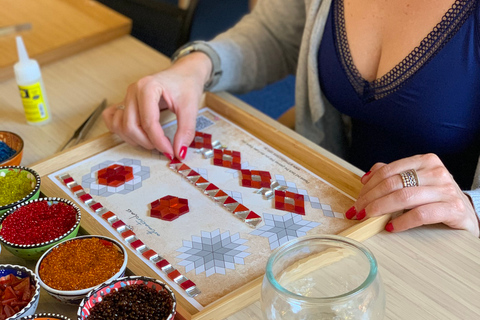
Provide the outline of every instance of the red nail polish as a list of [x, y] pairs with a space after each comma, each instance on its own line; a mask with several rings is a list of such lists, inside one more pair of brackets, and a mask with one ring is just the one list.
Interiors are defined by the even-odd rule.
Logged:
[[356, 210], [354, 206], [351, 207], [351, 208], [346, 211], [345, 216], [348, 219], [352, 219], [356, 214]]
[[385, 230], [389, 232], [393, 232], [394, 228], [392, 223], [390, 222], [386, 224], [385, 229]]
[[356, 219], [358, 220], [361, 220], [365, 218], [366, 214], [366, 213], [365, 209], [363, 209], [356, 215]]
[[186, 146], [182, 146], [180, 151], [179, 155], [182, 159], [183, 160], [185, 159], [187, 152], [187, 148]]
[[367, 172], [363, 175], [361, 179], [362, 179], [367, 176], [370, 175], [371, 171], [369, 171]]
[[172, 155], [168, 153], [164, 153], [164, 154], [171, 162], [173, 159]]

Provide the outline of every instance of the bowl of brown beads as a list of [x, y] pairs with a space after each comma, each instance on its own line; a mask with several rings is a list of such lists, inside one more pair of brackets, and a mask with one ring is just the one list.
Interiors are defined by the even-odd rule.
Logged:
[[58, 300], [65, 303], [78, 305], [85, 296], [95, 287], [107, 281], [113, 280], [123, 276], [125, 273], [128, 259], [126, 250], [121, 243], [116, 240], [106, 237], [98, 235], [86, 235], [62, 241], [45, 252], [38, 261], [35, 268], [35, 272], [38, 276], [41, 287], [45, 289], [49, 294]]
[[39, 302], [40, 294], [40, 288], [37, 276], [31, 270], [19, 265], [4, 264], [0, 264], [0, 319], [4, 320], [5, 319], [12, 320], [31, 315], [35, 313]]
[[166, 320], [171, 320], [175, 317], [176, 309], [176, 299], [174, 294], [170, 287], [164, 283], [156, 279], [143, 276], [128, 276], [104, 283], [93, 290], [84, 298], [80, 304], [77, 314], [77, 320], [119, 319], [132, 320], [139, 319]]
[[15, 206], [26, 201], [38, 198], [40, 193], [40, 189], [41, 179], [37, 172], [29, 168], [21, 166], [2, 166], [0, 169], [0, 217], [6, 212]]
[[41, 198], [24, 202], [13, 207], [0, 218], [0, 243], [9, 251], [13, 254], [25, 260], [36, 260], [45, 252], [50, 248], [62, 241], [76, 236], [80, 227], [81, 215], [80, 209], [72, 202], [66, 199], [51, 197], [53, 198]]

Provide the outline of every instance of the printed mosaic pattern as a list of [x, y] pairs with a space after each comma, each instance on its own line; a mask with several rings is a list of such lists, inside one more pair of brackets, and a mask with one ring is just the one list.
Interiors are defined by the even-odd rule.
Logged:
[[307, 190], [297, 188], [296, 184], [292, 182], [288, 182], [283, 175], [275, 175], [275, 179], [278, 184], [286, 188], [286, 191], [297, 193], [303, 195], [305, 202], [310, 202], [311, 207], [315, 209], [319, 209], [323, 211], [324, 216], [333, 218], [337, 218], [344, 219], [344, 213], [336, 212], [333, 211], [330, 205], [321, 203], [318, 197], [309, 196]]
[[240, 170], [241, 168], [241, 155], [238, 151], [214, 149], [213, 164], [219, 166]]
[[188, 212], [189, 212], [188, 200], [181, 198], [168, 195], [151, 203], [150, 216], [156, 218], [167, 221], [172, 221], [176, 219], [180, 216]]
[[[127, 194], [134, 190], [141, 188], [142, 182], [150, 177], [150, 167], [142, 166], [140, 160], [125, 158], [118, 161], [105, 161], [91, 168], [90, 174], [84, 175], [82, 178], [82, 187], [90, 189], [90, 194], [106, 197], [116, 193]], [[131, 172], [134, 177], [122, 184], [118, 184], [110, 186], [103, 184], [103, 180], [98, 179], [98, 174], [102, 175], [104, 173], [104, 169], [125, 167], [131, 168]]]
[[93, 213], [99, 216], [109, 224], [135, 251], [153, 263], [156, 267], [167, 275], [167, 277], [179, 285], [190, 297], [194, 297], [201, 293], [195, 283], [184, 276], [159, 254], [143, 243], [125, 222], [124, 222], [114, 213], [106, 208], [100, 203], [95, 201], [91, 195], [84, 190], [77, 182], [67, 173], [58, 177], [62, 182], [73, 194], [75, 196], [89, 207]]
[[212, 232], [201, 231], [201, 236], [192, 236], [190, 241], [183, 241], [183, 246], [176, 251], [183, 253], [176, 257], [183, 260], [178, 264], [185, 267], [186, 274], [194, 269], [197, 275], [205, 271], [206, 277], [216, 274], [226, 274], [226, 269], [235, 269], [235, 264], [245, 264], [244, 260], [250, 253], [244, 251], [249, 247], [242, 245], [248, 240], [241, 239], [239, 233], [232, 235], [227, 231], [223, 233], [218, 229]]
[[169, 164], [170, 169], [180, 174], [198, 189], [228, 210], [237, 218], [245, 223], [249, 226], [255, 228], [261, 221], [261, 217], [247, 208], [230, 196], [224, 191], [219, 189], [218, 187], [201, 176], [201, 175], [179, 160], [175, 158]]
[[320, 225], [320, 223], [312, 221], [304, 220], [300, 215], [289, 213], [282, 216], [265, 213], [264, 212], [263, 217], [265, 225], [249, 233], [250, 234], [268, 238], [271, 251], [292, 239], [294, 239], [303, 236], [305, 236], [308, 231]]

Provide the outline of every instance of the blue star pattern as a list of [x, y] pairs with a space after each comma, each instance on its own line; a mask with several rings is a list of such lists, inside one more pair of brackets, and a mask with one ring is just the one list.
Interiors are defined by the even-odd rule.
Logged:
[[249, 247], [242, 245], [248, 240], [241, 239], [239, 233], [231, 235], [229, 231], [222, 233], [218, 229], [211, 232], [202, 231], [200, 236], [191, 236], [192, 241], [183, 240], [183, 246], [176, 251], [183, 253], [176, 257], [183, 260], [178, 264], [185, 267], [185, 274], [195, 269], [195, 273], [198, 274], [205, 272], [207, 277], [216, 274], [226, 274], [226, 269], [235, 269], [235, 264], [244, 264], [244, 258], [251, 254], [245, 251]]
[[320, 223], [311, 221], [303, 220], [302, 216], [297, 214], [289, 213], [282, 216], [265, 213], [264, 212], [263, 217], [265, 225], [249, 233], [250, 234], [268, 238], [271, 251], [292, 239], [307, 235], [306, 232], [320, 225]]

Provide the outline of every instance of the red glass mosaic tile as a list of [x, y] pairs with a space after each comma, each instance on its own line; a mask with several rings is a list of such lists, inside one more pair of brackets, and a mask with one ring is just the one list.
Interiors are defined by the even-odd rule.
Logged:
[[147, 259], [151, 259], [150, 258], [157, 254], [153, 249], [150, 249], [141, 254]]
[[83, 202], [85, 203], [93, 199], [91, 195], [89, 194], [84, 194], [80, 196], [79, 195], [79, 199]]
[[260, 188], [269, 188], [271, 183], [271, 177], [270, 173], [266, 171], [250, 170], [241, 170], [242, 176], [241, 184], [243, 187]]
[[72, 186], [71, 190], [74, 194], [75, 193], [81, 190], [83, 190], [83, 187], [81, 185], [77, 185], [73, 187]]
[[194, 140], [192, 142], [189, 147], [199, 149], [203, 148], [208, 149], [212, 149], [212, 136], [211, 134], [199, 132], [197, 131], [195, 134]]
[[132, 236], [135, 236], [135, 234], [132, 230], [128, 230], [126, 231], [122, 233], [121, 232], [121, 236], [125, 239], [126, 239]]
[[130, 244], [134, 249], [138, 249], [140, 247], [144, 245], [144, 243], [140, 240], [136, 240], [134, 241]]
[[113, 212], [109, 211], [105, 213], [102, 216], [103, 219], [106, 220], [110, 219], [112, 217], [116, 215]]
[[75, 181], [74, 180], [72, 177], [68, 177], [68, 178], [63, 179], [64, 184], [66, 184], [66, 185]]
[[151, 217], [158, 218], [167, 221], [171, 221], [176, 219], [180, 216], [188, 212], [189, 212], [188, 201], [189, 200], [176, 197], [168, 195], [151, 203], [151, 207], [150, 214]]
[[121, 220], [119, 220], [117, 221], [113, 223], [112, 222], [112, 226], [114, 229], [118, 229], [124, 226], [126, 226], [126, 224]]
[[214, 149], [214, 153], [213, 164], [219, 166], [240, 170], [241, 168], [241, 155], [238, 151]]
[[190, 280], [187, 280], [185, 281], [181, 283], [180, 282], [180, 287], [185, 290], [187, 290], [187, 289], [192, 287], [196, 285], [195, 284], [194, 282]]
[[158, 261], [156, 264], [157, 267], [161, 269], [165, 267], [170, 265], [170, 263], [165, 259], [161, 259], [163, 260]]
[[182, 275], [180, 273], [179, 271], [175, 269], [176, 270], [174, 270], [167, 275], [171, 280], [173, 280], [178, 277]]
[[90, 207], [92, 210], [96, 211], [104, 207], [103, 206], [102, 204], [97, 202], [97, 203], [92, 204]]
[[98, 171], [97, 176], [98, 184], [103, 185], [114, 187], [118, 187], [131, 180], [134, 178], [133, 172], [133, 168], [128, 166], [124, 166], [115, 164], [109, 166]]
[[301, 215], [305, 215], [304, 202], [304, 197], [303, 195], [287, 191], [275, 190], [275, 209], [283, 210]]

